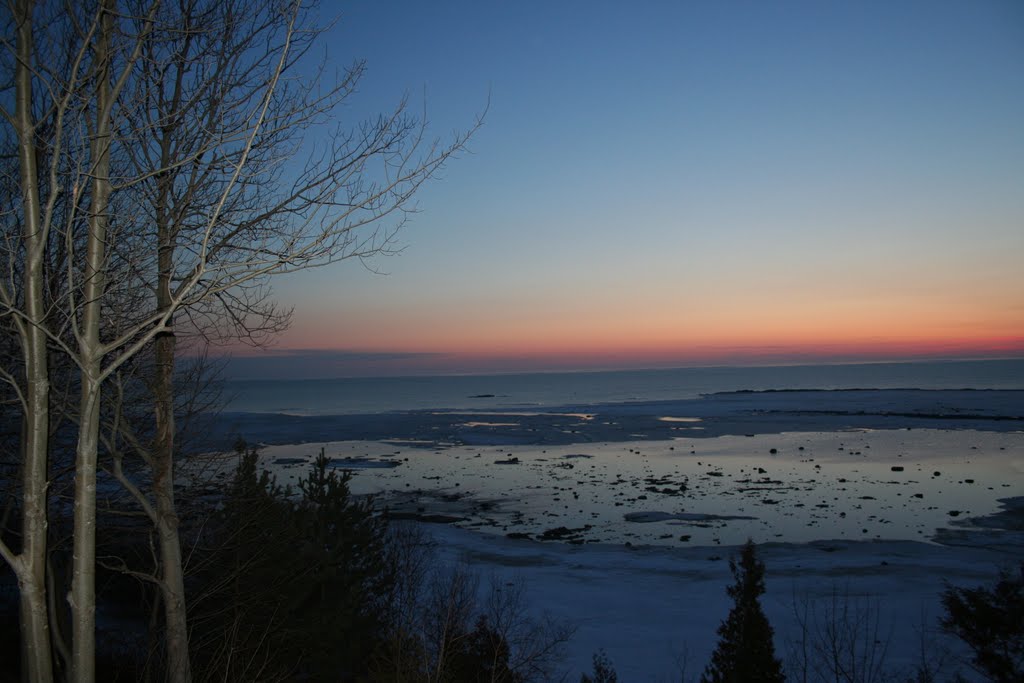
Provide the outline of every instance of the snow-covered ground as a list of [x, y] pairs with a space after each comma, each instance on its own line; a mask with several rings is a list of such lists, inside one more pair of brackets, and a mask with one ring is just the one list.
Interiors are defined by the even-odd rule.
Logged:
[[[524, 581], [532, 609], [564, 618], [576, 626], [564, 666], [573, 681], [590, 666], [591, 654], [603, 647], [623, 681], [664, 681], [697, 680], [717, 640], [716, 630], [732, 604], [724, 590], [732, 581], [727, 559], [738, 552], [738, 547], [625, 547], [621, 545], [572, 545], [507, 539], [442, 525], [429, 525], [443, 558], [468, 564], [485, 578], [496, 577], [500, 582]], [[759, 546], [759, 555], [768, 567], [762, 604], [775, 630], [776, 651], [794, 669], [796, 660], [787, 656], [803, 634], [797, 612], [809, 612], [808, 642], [813, 644], [831, 625], [854, 630], [862, 653], [883, 659], [889, 672], [911, 672], [923, 655], [936, 664], [955, 643], [936, 631], [941, 608], [938, 597], [947, 585], [970, 586], [992, 580], [1001, 569], [1022, 558], [1020, 547], [1013, 551], [961, 546], [953, 547], [909, 541], [856, 541], [797, 544], [772, 543]]]

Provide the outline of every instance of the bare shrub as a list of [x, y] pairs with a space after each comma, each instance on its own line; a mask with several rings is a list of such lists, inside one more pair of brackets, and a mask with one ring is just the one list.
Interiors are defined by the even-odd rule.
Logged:
[[883, 683], [892, 679], [885, 666], [892, 632], [883, 630], [878, 602], [869, 596], [853, 594], [834, 585], [829, 595], [822, 599], [814, 600], [807, 596], [793, 596], [793, 611], [798, 627], [796, 636], [789, 639], [788, 679], [800, 683]]
[[394, 627], [389, 640], [376, 656], [372, 668], [373, 680], [430, 683], [485, 681], [492, 683], [520, 683], [555, 680], [555, 670], [564, 655], [564, 646], [575, 629], [549, 616], [535, 617], [530, 614], [523, 583], [491, 580], [487, 588], [482, 591], [479, 576], [465, 566], [446, 567], [427, 572], [433, 558], [428, 545], [414, 534], [403, 539], [402, 543], [413, 542], [401, 552], [408, 552], [412, 570], [396, 596]]

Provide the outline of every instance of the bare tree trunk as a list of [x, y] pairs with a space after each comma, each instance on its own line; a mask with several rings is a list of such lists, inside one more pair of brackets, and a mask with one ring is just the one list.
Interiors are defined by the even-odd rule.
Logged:
[[25, 254], [24, 287], [25, 320], [18, 324], [22, 344], [26, 375], [23, 486], [22, 550], [13, 566], [19, 581], [22, 634], [22, 671], [27, 681], [51, 681], [53, 677], [45, 578], [47, 534], [47, 473], [49, 430], [49, 380], [45, 329], [46, 309], [44, 298], [44, 261], [46, 238], [41, 219], [34, 126], [32, 115], [32, 35], [31, 2], [22, 0], [16, 6], [17, 35], [16, 98], [16, 120], [24, 218], [24, 240]]
[[[81, 406], [81, 423], [77, 444], [74, 495], [74, 533], [72, 579], [70, 602], [72, 614], [72, 680], [78, 683], [90, 683], [95, 680], [95, 635], [96, 483], [100, 385], [98, 367], [100, 358], [85, 356], [87, 349], [83, 348], [83, 367]], [[88, 346], [89, 342], [84, 340], [83, 347]]]
[[[156, 365], [155, 400], [156, 434], [153, 487], [156, 503], [157, 525], [161, 562], [161, 588], [163, 596], [165, 620], [165, 640], [167, 655], [167, 680], [174, 683], [189, 683], [191, 678], [182, 555], [174, 496], [173, 456], [174, 450], [173, 376], [175, 340], [172, 332], [158, 336], [155, 343]], [[163, 247], [161, 247], [161, 282], [158, 297], [169, 296], [170, 271], [163, 272]]]
[[96, 482], [102, 374], [103, 346], [100, 339], [101, 305], [105, 287], [106, 236], [110, 193], [111, 89], [109, 80], [110, 42], [113, 30], [114, 0], [103, 0], [101, 8], [101, 26], [95, 50], [96, 72], [95, 134], [91, 143], [92, 173], [92, 192], [85, 260], [81, 326], [78, 335], [81, 370], [81, 420], [77, 445], [74, 496], [74, 546], [71, 602], [73, 635], [72, 678], [77, 683], [92, 683], [95, 679], [95, 648], [96, 502]]
[[[184, 571], [174, 493], [174, 457], [175, 451], [174, 378], [176, 339], [173, 330], [173, 317], [168, 317], [166, 325], [171, 331], [160, 333], [154, 338], [155, 372], [153, 384], [155, 423], [155, 441], [153, 451], [153, 488], [161, 566], [161, 588], [165, 615], [166, 680], [171, 683], [191, 683], [187, 613], [184, 588]], [[161, 315], [170, 312], [173, 304], [172, 285], [176, 232], [172, 215], [172, 194], [176, 173], [169, 171], [175, 164], [172, 151], [175, 129], [166, 122], [160, 129], [161, 168], [169, 169], [159, 176], [155, 208], [157, 252], [156, 312]], [[178, 76], [174, 82], [171, 111], [178, 111], [181, 100], [183, 66], [178, 65]], [[186, 47], [191, 38], [186, 36]]]

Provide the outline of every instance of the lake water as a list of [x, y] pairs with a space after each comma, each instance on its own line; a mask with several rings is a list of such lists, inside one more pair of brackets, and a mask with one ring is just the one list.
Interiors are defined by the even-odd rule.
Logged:
[[931, 540], [940, 528], [946, 534], [961, 532], [964, 520], [998, 512], [1000, 499], [1020, 495], [1024, 484], [1024, 434], [950, 430], [916, 429], [807, 432], [709, 438], [680, 436], [668, 441], [584, 443], [568, 445], [507, 447], [456, 445], [426, 449], [395, 441], [347, 442], [267, 447], [264, 462], [284, 483], [295, 483], [319, 449], [356, 473], [350, 485], [357, 494], [372, 493], [393, 512], [446, 518], [463, 527], [495, 534], [518, 534], [538, 540], [554, 529], [565, 529], [559, 540], [680, 546], [776, 541], [805, 542], [826, 539], [865, 540]]
[[1001, 360], [912, 362], [754, 367], [708, 367], [626, 371], [333, 379], [311, 380], [242, 380], [225, 382], [229, 411], [310, 415], [354, 414], [427, 409], [506, 409], [696, 398], [702, 394], [739, 390], [908, 388], [929, 389], [1024, 389], [1024, 359]]
[[[739, 401], [744, 428], [711, 438], [717, 412], [703, 418], [672, 418], [667, 438], [650, 440], [635, 405], [603, 411], [557, 411], [537, 428], [581, 435], [571, 443], [538, 437], [518, 445], [494, 439], [493, 430], [514, 429], [530, 409], [629, 402], [686, 400], [710, 393], [747, 390], [842, 389], [1024, 389], [1024, 359], [1015, 360], [728, 368], [695, 368], [619, 372], [235, 382], [227, 388], [236, 395], [228, 410], [262, 413], [260, 422], [286, 422], [294, 439], [264, 449], [265, 462], [286, 483], [294, 484], [321, 447], [340, 467], [357, 471], [352, 487], [358, 493], [374, 493], [394, 511], [455, 519], [462, 526], [499, 534], [523, 534], [535, 539], [560, 528], [575, 530], [573, 541], [680, 545], [833, 539], [930, 539], [938, 529], [957, 531], [964, 519], [996, 513], [1000, 499], [1020, 495], [1024, 488], [1024, 435], [1017, 426], [1022, 406], [1002, 405], [1006, 398], [968, 393], [937, 398], [941, 406], [933, 407], [920, 395], [894, 406], [892, 397], [858, 392], [848, 406], [843, 396], [789, 393], [751, 396], [755, 409], [744, 404], [745, 396], [721, 397], [728, 403]], [[340, 418], [336, 441], [276, 413], [329, 416], [424, 410], [398, 419], [413, 425], [433, 419], [445, 409], [505, 414], [451, 419], [463, 421], [453, 434], [425, 430], [425, 436], [403, 438], [394, 423], [386, 420], [381, 437], [359, 438], [352, 419]], [[954, 420], [906, 421], [881, 429], [847, 427], [847, 415], [900, 413], [988, 414], [984, 404], [991, 401], [1010, 430], [976, 431]], [[763, 424], [809, 411], [827, 414], [812, 430]]]

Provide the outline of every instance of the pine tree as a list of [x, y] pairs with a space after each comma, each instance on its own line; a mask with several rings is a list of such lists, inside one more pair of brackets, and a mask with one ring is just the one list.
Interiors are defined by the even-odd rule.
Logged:
[[969, 646], [973, 654], [971, 662], [975, 669], [989, 680], [999, 683], [1024, 680], [1024, 561], [1015, 574], [1004, 570], [993, 587], [960, 588], [950, 587], [943, 593], [942, 600], [946, 613], [940, 623], [946, 631], [957, 636]]
[[610, 660], [604, 650], [601, 650], [594, 654], [592, 659], [593, 663], [593, 676], [583, 673], [580, 683], [618, 683], [618, 676]]
[[701, 683], [785, 683], [780, 660], [775, 657], [773, 642], [773, 631], [759, 603], [759, 596], [765, 592], [764, 581], [765, 566], [756, 556], [755, 545], [749, 539], [742, 551], [738, 566], [734, 558], [730, 560], [730, 568], [735, 580], [735, 584], [727, 588], [727, 593], [735, 602], [727, 618], [718, 629], [720, 639], [709, 664], [702, 675]]

